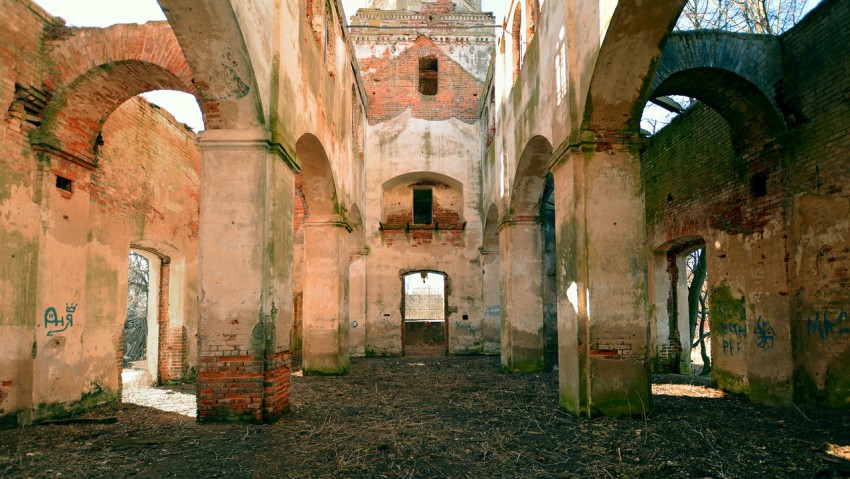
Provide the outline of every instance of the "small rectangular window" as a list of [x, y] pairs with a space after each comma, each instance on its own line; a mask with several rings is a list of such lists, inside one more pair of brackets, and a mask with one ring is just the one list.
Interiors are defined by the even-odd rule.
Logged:
[[438, 94], [438, 61], [436, 57], [432, 56], [424, 57], [419, 59], [419, 92], [423, 95], [432, 96]]
[[56, 175], [56, 187], [61, 190], [65, 191], [72, 194], [72, 180], [67, 178]]
[[421, 224], [430, 225], [433, 220], [432, 206], [433, 198], [433, 194], [431, 189], [413, 189], [413, 224]]

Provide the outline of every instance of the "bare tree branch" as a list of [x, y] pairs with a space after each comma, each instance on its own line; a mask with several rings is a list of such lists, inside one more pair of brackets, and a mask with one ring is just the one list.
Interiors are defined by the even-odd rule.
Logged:
[[809, 3], [818, 0], [690, 0], [684, 9], [676, 28], [680, 30], [714, 29], [757, 34], [778, 35], [791, 28], [801, 19]]

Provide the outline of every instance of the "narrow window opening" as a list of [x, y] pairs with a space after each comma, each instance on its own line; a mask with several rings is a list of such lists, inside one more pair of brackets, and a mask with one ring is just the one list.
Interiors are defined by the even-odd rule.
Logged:
[[423, 95], [432, 96], [438, 94], [438, 72], [439, 68], [437, 58], [433, 56], [420, 58], [419, 63], [419, 92]]
[[767, 173], [760, 173], [751, 177], [750, 181], [751, 193], [754, 198], [763, 197], [767, 195]]
[[433, 193], [431, 189], [413, 189], [413, 224], [419, 224], [430, 225], [433, 221]]
[[72, 193], [73, 187], [73, 182], [71, 179], [60, 176], [57, 175], [56, 180], [56, 187], [60, 190], [64, 191], [68, 193]]

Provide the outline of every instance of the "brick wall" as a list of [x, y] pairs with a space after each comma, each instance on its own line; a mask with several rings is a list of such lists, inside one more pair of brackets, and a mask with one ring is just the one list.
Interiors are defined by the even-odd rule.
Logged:
[[[383, 203], [382, 239], [387, 246], [398, 245], [422, 246], [427, 245], [446, 245], [462, 247], [465, 245], [463, 234], [464, 223], [461, 216], [462, 198], [461, 192], [447, 185], [426, 181], [421, 181], [414, 184], [403, 184], [384, 192]], [[428, 225], [413, 224], [413, 187], [430, 187], [433, 193], [432, 200], [432, 223]]]
[[[699, 237], [706, 240], [713, 313], [740, 300], [741, 318], [748, 331], [731, 357], [720, 348], [721, 338], [714, 342], [714, 377], [721, 385], [769, 401], [804, 401], [846, 407], [850, 392], [850, 322], [844, 319], [850, 309], [850, 79], [845, 73], [850, 69], [850, 4], [839, 0], [825, 0], [801, 23], [780, 38], [782, 57], [782, 80], [775, 86], [776, 98], [788, 128], [758, 149], [736, 153], [732, 146], [733, 136], [747, 135], [747, 131], [730, 132], [728, 123], [715, 111], [699, 104], [652, 138], [642, 156], [642, 171], [645, 188], [648, 237], [652, 249]], [[758, 341], [755, 330], [770, 320], [770, 342]], [[770, 367], [750, 368], [755, 360]], [[662, 343], [656, 353], [667, 354]]]
[[[0, 161], [0, 237], [4, 252], [0, 257], [0, 284], [14, 284], [15, 295], [0, 286], [0, 350], [0, 424], [14, 424], [32, 414], [34, 420], [74, 412], [83, 406], [76, 401], [87, 393], [94, 403], [119, 399], [124, 317], [127, 297], [127, 256], [131, 246], [147, 248], [170, 260], [164, 263], [159, 322], [161, 359], [158, 370], [164, 380], [178, 378], [195, 364], [197, 246], [200, 157], [195, 144], [195, 135], [162, 111], [137, 98], [124, 102], [137, 89], [146, 85], [145, 80], [118, 75], [109, 80], [112, 87], [125, 80], [120, 96], [100, 105], [118, 106], [97, 128], [99, 135], [74, 138], [98, 156], [98, 165], [74, 163], [67, 154], [34, 151], [31, 139], [45, 123], [53, 95], [74, 79], [62, 73], [99, 65], [102, 51], [82, 45], [64, 58], [74, 65], [53, 61], [55, 43], [97, 37], [106, 31], [90, 29], [78, 38], [79, 29], [67, 29], [28, 1], [7, 2], [0, 13], [0, 22], [6, 30], [0, 50], [0, 110], [3, 114], [0, 133], [4, 154]], [[49, 337], [44, 322], [45, 310], [53, 306], [63, 309], [68, 302], [76, 305], [73, 325]], [[57, 175], [72, 180], [71, 191], [57, 189]], [[128, 40], [125, 51], [111, 51], [116, 59], [137, 50]], [[125, 26], [108, 30], [113, 34], [142, 27]], [[71, 110], [85, 107], [63, 97]], [[183, 292], [165, 295], [178, 285]]]
[[[642, 173], [646, 194], [647, 221], [650, 226], [663, 230], [664, 238], [661, 242], [695, 234], [707, 227], [733, 234], [758, 232], [770, 219], [780, 217], [786, 203], [783, 182], [781, 157], [771, 149], [750, 154], [736, 155], [732, 146], [729, 125], [716, 111], [702, 104], [698, 104], [686, 113], [678, 117], [655, 136], [642, 156]], [[764, 177], [765, 191], [759, 191], [757, 183]]]
[[[369, 98], [368, 121], [373, 125], [393, 118], [410, 108], [415, 118], [437, 121], [455, 118], [470, 124], [475, 123], [478, 119], [478, 102], [484, 84], [478, 81], [460, 65], [445, 54], [433, 40], [424, 36], [419, 36], [412, 45], [395, 57], [388, 52], [380, 58], [360, 58], [360, 68], [363, 73], [364, 86]], [[419, 59], [427, 56], [434, 56], [438, 62], [438, 91], [435, 96], [419, 94]]]
[[795, 395], [799, 401], [813, 402], [846, 408], [850, 402], [850, 240], [850, 78], [847, 74], [850, 69], [850, 3], [839, 0], [826, 0], [796, 28], [782, 37], [781, 43], [785, 76], [777, 89], [779, 102], [787, 111], [786, 120], [791, 128], [785, 145], [789, 187], [793, 200], [790, 218], [793, 232], [789, 248], [793, 304], [791, 318], [795, 344]]
[[[163, 111], [139, 98], [134, 98], [123, 105], [111, 115], [104, 126], [101, 167], [92, 174], [92, 198], [97, 204], [96, 210], [103, 220], [98, 220], [105, 229], [117, 229], [128, 224], [129, 244], [149, 248], [170, 258], [161, 268], [160, 303], [159, 373], [161, 381], [178, 380], [191, 368], [195, 368], [197, 320], [196, 290], [198, 221], [200, 196], [200, 155], [196, 146], [194, 133]], [[170, 316], [172, 263], [180, 262], [187, 276], [174, 287], [182, 288], [184, 311], [179, 320]]]

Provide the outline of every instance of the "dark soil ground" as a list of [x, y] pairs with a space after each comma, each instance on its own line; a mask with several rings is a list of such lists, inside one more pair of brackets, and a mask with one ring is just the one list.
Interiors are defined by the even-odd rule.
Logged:
[[114, 424], [72, 424], [32, 426], [0, 432], [0, 478], [61, 477], [377, 478], [769, 478], [850, 477], [850, 413], [809, 407], [771, 408], [713, 390], [691, 378], [679, 376], [655, 377], [653, 413], [631, 419], [578, 419], [557, 408], [557, 372], [526, 375], [501, 375], [497, 358], [488, 357], [354, 359], [349, 377], [294, 377], [292, 410], [278, 423], [270, 426], [200, 425], [187, 416], [130, 404], [104, 406], [80, 418], [117, 418]]

